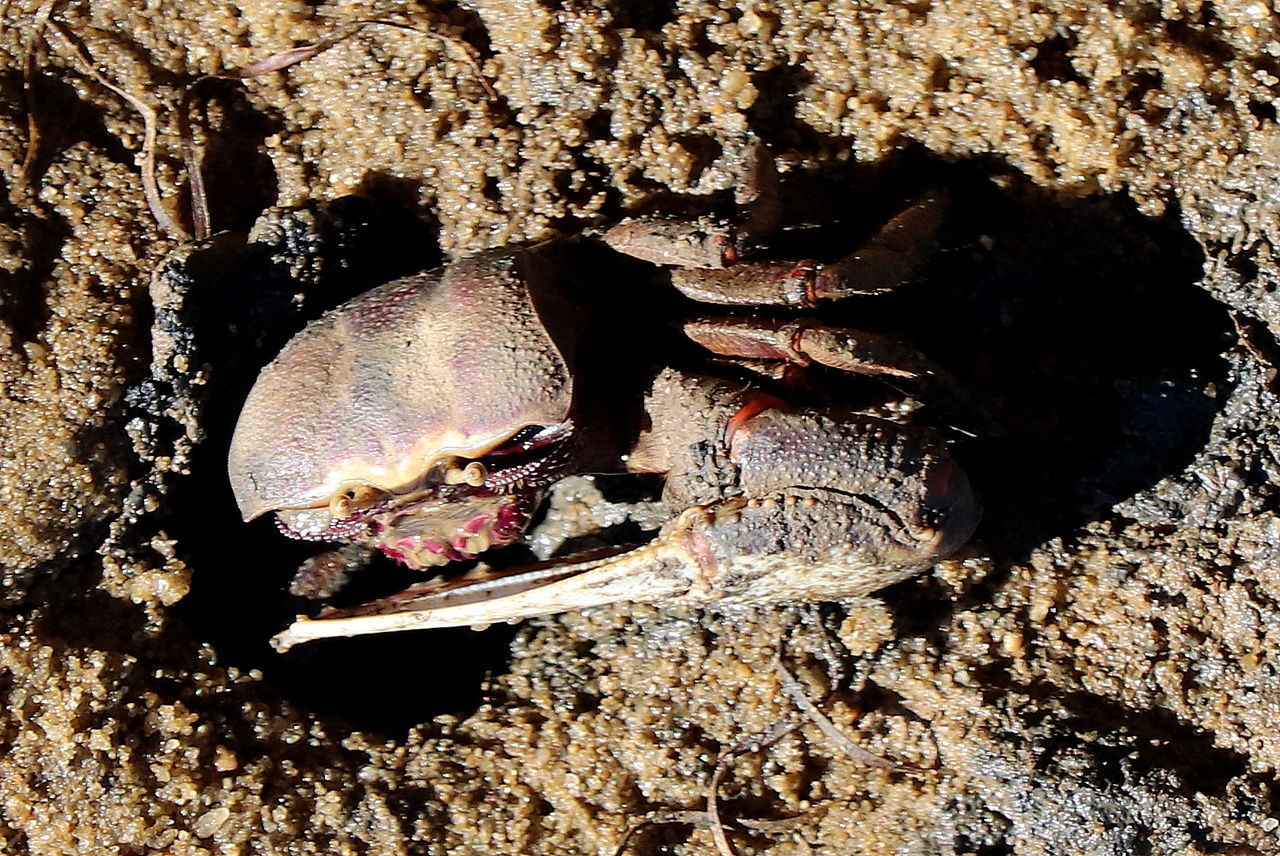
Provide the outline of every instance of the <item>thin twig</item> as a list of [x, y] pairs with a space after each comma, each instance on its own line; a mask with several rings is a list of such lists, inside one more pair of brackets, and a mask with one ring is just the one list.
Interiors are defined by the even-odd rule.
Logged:
[[[760, 734], [754, 736], [724, 751], [719, 757], [708, 788], [707, 807], [704, 811], [674, 810], [658, 810], [649, 813], [628, 828], [613, 855], [621, 856], [635, 833], [648, 826], [659, 824], [684, 824], [709, 827], [718, 851], [724, 856], [734, 856], [734, 852], [724, 833], [724, 825], [720, 818], [718, 807], [718, 787], [737, 756], [764, 749], [799, 727], [799, 722], [780, 722]], [[769, 821], [749, 821], [738, 819], [739, 823], [749, 828], [758, 828], [764, 831]]]
[[273, 54], [265, 58], [217, 76], [242, 79], [248, 79], [284, 69], [312, 58], [356, 34], [368, 26], [383, 26], [412, 31], [438, 40], [461, 57], [471, 67], [483, 89], [491, 100], [498, 100], [497, 92], [484, 74], [469, 46], [457, 39], [410, 24], [384, 19], [360, 19], [344, 25], [333, 33], [311, 44], [294, 47]]
[[204, 241], [211, 233], [211, 222], [202, 167], [202, 151], [196, 144], [191, 114], [197, 87], [205, 78], [201, 78], [187, 88], [183, 96], [178, 114], [178, 126], [184, 165], [188, 178], [190, 205], [190, 213], [194, 236], [197, 241]]
[[155, 173], [155, 150], [158, 122], [156, 110], [139, 97], [112, 82], [98, 70], [91, 55], [80, 40], [76, 37], [60, 22], [50, 20], [47, 25], [65, 41], [93, 79], [123, 99], [141, 115], [144, 125], [144, 137], [139, 159], [139, 165], [145, 199], [152, 214], [163, 230], [176, 239], [184, 241], [190, 240], [190, 234], [168, 213], [163, 204]]
[[832, 745], [854, 761], [874, 768], [896, 772], [905, 772], [919, 769], [913, 766], [900, 764], [878, 756], [859, 746], [841, 732], [827, 716], [809, 699], [800, 683], [788, 672], [779, 656], [775, 661], [775, 670], [779, 676], [784, 691], [819, 729]]
[[1229, 310], [1228, 316], [1236, 333], [1238, 340], [1255, 359], [1269, 370], [1270, 374], [1274, 378], [1278, 368], [1275, 360], [1264, 351], [1255, 340], [1258, 329], [1258, 324], [1237, 311]]
[[[64, 25], [50, 18], [58, 0], [46, 0], [37, 9], [23, 59], [23, 86], [28, 132], [24, 157], [11, 191], [11, 197], [21, 193], [28, 186], [42, 137], [36, 115], [33, 83], [36, 70], [36, 52], [47, 28], [56, 32], [94, 80], [124, 100], [140, 114], [145, 128], [138, 160], [145, 201], [161, 229], [174, 238], [187, 242], [192, 236], [169, 213], [163, 203], [156, 174], [155, 152], [158, 134], [158, 112], [139, 96], [114, 83], [99, 71], [92, 56], [83, 43]], [[195, 238], [203, 241], [212, 231], [206, 188], [201, 168], [202, 152], [195, 140], [192, 116], [200, 85], [211, 79], [245, 80], [281, 70], [312, 58], [370, 26], [386, 26], [416, 32], [439, 40], [446, 49], [459, 55], [471, 67], [489, 98], [497, 101], [497, 92], [484, 74], [470, 47], [457, 39], [398, 21], [370, 19], [350, 22], [314, 43], [280, 51], [238, 69], [199, 78], [189, 85], [180, 105], [178, 119], [183, 157], [190, 188], [191, 216]]]
[[193, 114], [200, 90], [207, 81], [216, 80], [243, 81], [281, 70], [312, 58], [363, 29], [364, 23], [347, 24], [314, 43], [280, 51], [238, 69], [232, 69], [222, 73], [202, 76], [188, 85], [179, 106], [178, 122], [184, 165], [188, 176], [191, 216], [195, 240], [205, 240], [212, 232], [212, 224], [202, 166], [203, 150], [195, 141]]
[[44, 33], [57, 0], [46, 0], [37, 10], [33, 18], [31, 32], [24, 48], [23, 59], [23, 92], [28, 132], [24, 157], [11, 191], [11, 199], [15, 199], [26, 189], [33, 169], [39, 146], [41, 135], [36, 115], [36, 101], [34, 89], [34, 79], [36, 71], [36, 56], [38, 45], [43, 42]]
[[720, 819], [718, 804], [718, 792], [720, 783], [731, 767], [734, 760], [741, 755], [760, 751], [798, 728], [798, 722], [779, 722], [764, 732], [747, 739], [722, 753], [719, 757], [711, 779], [708, 791], [706, 815], [711, 825], [711, 833], [718, 851], [724, 856], [735, 856]]
[[354, 35], [364, 28], [368, 22], [357, 21], [342, 26], [329, 35], [310, 44], [298, 46], [274, 53], [264, 58], [237, 69], [233, 69], [220, 76], [243, 79], [250, 79], [272, 72], [279, 71], [312, 58]]
[[213, 232], [206, 185], [203, 175], [203, 148], [196, 143], [193, 117], [194, 107], [204, 83], [214, 80], [236, 80], [237, 78], [226, 75], [206, 75], [188, 85], [179, 106], [178, 115], [178, 126], [184, 166], [188, 177], [190, 204], [190, 213], [195, 238], [198, 242], [209, 237]]
[[491, 100], [498, 99], [496, 91], [485, 76], [468, 46], [456, 39], [412, 25], [390, 20], [362, 19], [344, 25], [313, 43], [285, 49], [236, 69], [201, 77], [188, 86], [180, 105], [178, 120], [184, 161], [189, 180], [193, 229], [196, 240], [203, 240], [213, 231], [201, 165], [203, 152], [195, 140], [193, 116], [199, 88], [207, 81], [216, 79], [242, 81], [281, 71], [313, 58], [371, 26], [385, 26], [411, 31], [437, 39], [449, 49], [461, 55], [474, 71], [481, 85]]
[[711, 822], [708, 818], [705, 811], [687, 810], [654, 810], [635, 822], [627, 829], [614, 852], [614, 856], [622, 856], [632, 837], [639, 831], [649, 826], [667, 824], [685, 824], [695, 826], [709, 825]]
[[[829, 685], [833, 687], [843, 685], [847, 677], [844, 659], [836, 649], [832, 639], [832, 635], [824, 621], [824, 616], [820, 606], [816, 604], [809, 604], [806, 615], [808, 621], [814, 628], [818, 635], [826, 656]], [[794, 624], [790, 632], [794, 632]]]
[[741, 817], [735, 819], [736, 823], [750, 830], [766, 835], [777, 835], [795, 831], [796, 827], [809, 818], [807, 814], [799, 815], [777, 819], [757, 819]]
[[381, 25], [410, 30], [435, 38], [461, 57], [464, 62], [471, 68], [481, 86], [491, 101], [497, 101], [499, 97], [497, 92], [483, 72], [479, 62], [469, 45], [458, 39], [418, 27], [414, 25], [400, 22], [387, 20], [368, 19], [361, 21], [362, 24]]

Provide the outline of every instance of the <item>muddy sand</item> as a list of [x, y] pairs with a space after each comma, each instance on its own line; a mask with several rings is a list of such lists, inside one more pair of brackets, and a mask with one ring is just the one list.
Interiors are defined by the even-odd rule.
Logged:
[[[172, 3], [109, 3], [7, 3], [0, 15], [0, 564], [4, 585], [0, 658], [0, 849], [8, 853], [584, 853], [651, 853], [717, 853], [705, 812], [714, 775], [727, 846], [744, 853], [1235, 854], [1280, 852], [1276, 773], [1280, 760], [1280, 409], [1277, 400], [1280, 173], [1280, 18], [1263, 2], [762, 2]], [[937, 252], [910, 286], [856, 308], [862, 324], [908, 337], [959, 377], [990, 412], [990, 426], [955, 445], [988, 510], [977, 538], [962, 555], [870, 602], [718, 613], [621, 606], [501, 627], [318, 644], [280, 656], [265, 641], [298, 607], [284, 591], [306, 548], [239, 520], [222, 470], [233, 417], [258, 368], [306, 321], [369, 286], [481, 248], [596, 230], [635, 209], [726, 197], [747, 140], [761, 139], [778, 155], [789, 221], [843, 225], [818, 236], [846, 250], [917, 193], [944, 189], [952, 207]], [[195, 241], [180, 109], [188, 93], [214, 239]], [[780, 649], [788, 671], [843, 737], [906, 768], [884, 771], [858, 762], [796, 703], [775, 663]], [[233, 80], [235, 70], [324, 39], [333, 46], [285, 69]], [[107, 81], [155, 111], [155, 217], [142, 180], [148, 123]], [[580, 484], [560, 512], [582, 515], [596, 486]]]

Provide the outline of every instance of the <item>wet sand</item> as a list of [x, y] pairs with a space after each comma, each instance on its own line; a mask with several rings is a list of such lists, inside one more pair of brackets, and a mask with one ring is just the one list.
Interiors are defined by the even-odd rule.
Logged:
[[[156, 179], [167, 212], [191, 229], [177, 109], [189, 84], [329, 36], [350, 21], [387, 18], [310, 59], [249, 80], [203, 82], [196, 123], [216, 240], [199, 244], [163, 230], [146, 206], [138, 163], [145, 129], [137, 112], [94, 78], [55, 28], [33, 58], [32, 103], [41, 141], [28, 168], [22, 64], [37, 4], [7, 5], [0, 45], [0, 493], [4, 644], [0, 649], [0, 850], [16, 853], [614, 853], [628, 827], [664, 812], [701, 812], [721, 753], [791, 720], [798, 729], [730, 763], [718, 793], [736, 853], [1273, 853], [1280, 850], [1274, 773], [1280, 760], [1277, 400], [1280, 29], [1262, 3], [994, 4], [479, 2], [400, 9], [389, 4], [179, 3], [155, 12], [118, 2], [55, 6], [51, 17], [81, 41], [101, 72], [157, 109]], [[789, 220], [847, 220], [864, 231], [919, 191], [945, 187], [953, 209], [942, 247], [917, 284], [865, 312], [945, 364], [991, 408], [997, 429], [957, 447], [989, 510], [976, 542], [960, 557], [870, 603], [723, 613], [620, 607], [533, 621], [517, 629], [341, 643], [279, 659], [265, 644], [292, 608], [283, 594], [297, 548], [238, 520], [222, 471], [231, 419], [256, 369], [307, 319], [376, 282], [482, 248], [598, 229], [638, 207], [728, 191], [736, 157], [754, 136], [778, 153]], [[850, 759], [787, 697], [773, 663], [781, 646], [790, 670], [849, 739], [915, 770], [875, 770]], [[628, 852], [715, 853], [709, 827], [687, 814], [639, 829]]]

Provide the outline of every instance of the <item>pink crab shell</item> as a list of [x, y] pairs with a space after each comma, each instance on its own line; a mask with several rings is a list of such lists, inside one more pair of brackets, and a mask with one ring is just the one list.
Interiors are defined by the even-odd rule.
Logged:
[[443, 268], [395, 281], [368, 292], [335, 309], [298, 333], [260, 374], [239, 417], [229, 453], [228, 471], [235, 496], [245, 521], [277, 509], [323, 507], [338, 488], [361, 482], [393, 493], [411, 488], [440, 456], [480, 457], [528, 425], [561, 425], [568, 419], [573, 387], [565, 356], [546, 330], [531, 290], [539, 291], [547, 276], [535, 250], [504, 249], [477, 255]]

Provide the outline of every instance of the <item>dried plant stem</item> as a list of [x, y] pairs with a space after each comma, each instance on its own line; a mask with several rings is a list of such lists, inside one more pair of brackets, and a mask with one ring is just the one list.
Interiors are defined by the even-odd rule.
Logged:
[[918, 769], [910, 766], [899, 764], [874, 754], [858, 745], [840, 731], [835, 725], [808, 697], [800, 683], [787, 671], [780, 657], [775, 662], [775, 669], [780, 679], [783, 690], [819, 729], [831, 744], [852, 760], [873, 768], [897, 772], [902, 772]]
[[[11, 191], [11, 197], [25, 192], [30, 183], [41, 139], [33, 85], [36, 72], [36, 53], [48, 30], [52, 30], [94, 80], [121, 98], [138, 112], [143, 121], [143, 138], [138, 160], [144, 196], [149, 209], [162, 230], [171, 237], [185, 242], [193, 237], [165, 208], [156, 174], [156, 148], [159, 124], [157, 111], [140, 96], [116, 84], [100, 71], [88, 49], [66, 26], [51, 17], [58, 0], [46, 0], [37, 9], [23, 56], [23, 86], [28, 132], [24, 157]], [[188, 86], [179, 108], [178, 121], [184, 164], [189, 180], [191, 216], [194, 238], [202, 241], [212, 233], [212, 225], [201, 165], [203, 152], [196, 142], [192, 118], [202, 84], [211, 79], [244, 80], [279, 71], [312, 58], [370, 26], [388, 26], [420, 33], [438, 40], [470, 66], [490, 99], [497, 99], [497, 92], [482, 72], [478, 61], [469, 47], [457, 39], [397, 21], [373, 19], [355, 21], [337, 28], [332, 34], [313, 43], [284, 50], [242, 67], [220, 74], [201, 77]]]
[[144, 125], [143, 143], [139, 157], [139, 165], [144, 194], [149, 209], [163, 231], [173, 238], [184, 241], [190, 240], [190, 235], [169, 213], [164, 207], [155, 173], [155, 151], [158, 123], [156, 110], [138, 96], [115, 84], [97, 69], [95, 61], [83, 44], [67, 27], [59, 22], [50, 20], [47, 25], [64, 42], [94, 80], [123, 99], [141, 115]]
[[11, 191], [11, 200], [19, 197], [27, 188], [37, 155], [41, 137], [37, 114], [34, 87], [37, 47], [43, 42], [44, 33], [57, 0], [46, 0], [37, 10], [33, 18], [31, 30], [23, 51], [23, 91], [28, 133], [23, 159]]
[[219, 74], [201, 77], [188, 86], [180, 107], [178, 119], [185, 167], [189, 178], [193, 230], [197, 240], [202, 240], [211, 234], [212, 226], [201, 166], [203, 152], [196, 142], [192, 118], [200, 87], [207, 81], [216, 79], [242, 81], [281, 71], [312, 58], [357, 34], [368, 26], [385, 26], [416, 32], [439, 40], [450, 50], [456, 52], [470, 65], [490, 99], [497, 99], [497, 93], [482, 72], [478, 62], [468, 46], [458, 40], [413, 25], [387, 20], [371, 19], [354, 21], [339, 27], [331, 34], [313, 43], [283, 50], [239, 68]]
[[721, 754], [714, 769], [708, 791], [706, 814], [710, 824], [712, 837], [721, 856], [735, 856], [734, 852], [721, 824], [718, 805], [718, 791], [721, 782], [731, 767], [734, 760], [741, 755], [758, 752], [767, 747], [798, 728], [798, 722], [779, 722], [764, 732], [754, 736], [732, 747]]
[[654, 810], [632, 823], [627, 829], [614, 852], [614, 856], [622, 856], [631, 840], [637, 832], [649, 826], [667, 824], [685, 824], [695, 826], [710, 824], [705, 811], [687, 810]]

